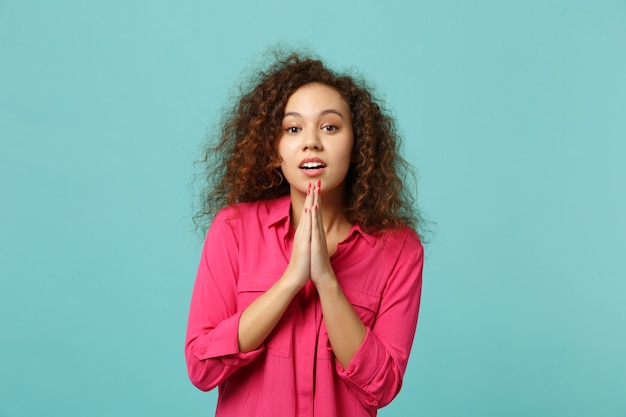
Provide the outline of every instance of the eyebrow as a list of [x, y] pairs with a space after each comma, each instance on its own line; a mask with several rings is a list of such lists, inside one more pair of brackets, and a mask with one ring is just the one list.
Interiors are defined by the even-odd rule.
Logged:
[[[341, 119], [344, 119], [344, 117], [338, 110], [332, 109], [327, 109], [322, 111], [319, 115], [322, 116], [329, 114], [334, 114], [338, 115]], [[285, 113], [284, 117], [291, 116], [298, 117], [302, 117], [301, 113], [295, 112], [287, 112], [289, 113]]]

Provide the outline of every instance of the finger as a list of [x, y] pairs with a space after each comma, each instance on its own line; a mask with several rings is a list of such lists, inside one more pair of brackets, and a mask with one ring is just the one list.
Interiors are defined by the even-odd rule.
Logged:
[[309, 183], [308, 186], [307, 193], [302, 209], [302, 213], [301, 213], [299, 225], [303, 224], [307, 215], [310, 215], [311, 208], [312, 206], [312, 202], [313, 188], [311, 183]]
[[315, 196], [314, 203], [313, 203], [316, 208], [316, 213], [320, 222], [320, 226], [322, 224], [321, 221], [322, 220], [321, 213], [322, 213], [321, 208], [321, 180], [318, 180], [317, 184], [316, 185], [316, 191]]
[[310, 240], [311, 228], [312, 212], [314, 193], [314, 188], [312, 183], [308, 183], [308, 188], [307, 195], [305, 199], [304, 206], [303, 210], [304, 212], [301, 218], [304, 222], [304, 227], [305, 225], [304, 231], [307, 235]]
[[312, 234], [315, 238], [318, 235], [319, 231], [318, 232], [319, 224], [319, 206], [317, 203], [317, 193], [314, 189], [313, 195], [314, 193], [312, 200], [311, 217], [312, 225]]
[[308, 183], [308, 188], [307, 195], [305, 199], [304, 206], [305, 208], [310, 209], [313, 207], [313, 203], [314, 195], [315, 191], [313, 183]]
[[315, 213], [317, 220], [321, 233], [322, 235], [324, 231], [323, 229], [323, 225], [321, 205], [321, 180], [318, 180], [317, 184], [316, 185], [316, 189], [314, 201], [314, 207], [316, 208]]
[[319, 201], [319, 186], [320, 182], [318, 181], [313, 185], [312, 196], [312, 208], [313, 214], [312, 212], [313, 222], [313, 234], [318, 232], [319, 223], [318, 225], [319, 219], [319, 212], [320, 214], [319, 206], [320, 208]]
[[320, 249], [326, 245], [326, 239], [323, 222], [321, 204], [321, 181], [318, 181], [315, 188], [314, 198], [313, 205], [312, 222], [313, 224], [312, 229], [312, 233], [315, 238]]

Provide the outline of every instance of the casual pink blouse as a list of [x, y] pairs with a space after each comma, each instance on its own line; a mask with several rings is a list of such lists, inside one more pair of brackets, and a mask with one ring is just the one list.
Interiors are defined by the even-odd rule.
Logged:
[[274, 200], [238, 204], [238, 211], [229, 207], [217, 215], [208, 233], [203, 250], [191, 301], [185, 350], [190, 380], [201, 390], [219, 389], [216, 417], [262, 416], [267, 417], [318, 416], [322, 417], [375, 416], [378, 409], [389, 403], [399, 392], [416, 328], [420, 300], [423, 248], [416, 233], [408, 228], [376, 236], [366, 233], [356, 224], [331, 257], [331, 263], [341, 287], [366, 327], [366, 337], [345, 370], [335, 359], [325, 327], [318, 295], [311, 281], [294, 298], [276, 327], [257, 350], [242, 354], [238, 348], [238, 324], [242, 311], [281, 277], [290, 259], [294, 231], [290, 224], [290, 200], [288, 196]]

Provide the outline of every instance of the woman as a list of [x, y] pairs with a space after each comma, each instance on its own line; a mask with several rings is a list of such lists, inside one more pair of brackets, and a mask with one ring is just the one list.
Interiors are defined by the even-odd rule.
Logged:
[[373, 416], [399, 393], [413, 338], [419, 309], [423, 250], [415, 230], [418, 218], [401, 181], [409, 166], [397, 154], [398, 140], [392, 119], [382, 111], [365, 85], [352, 77], [333, 73], [318, 60], [291, 55], [277, 61], [257, 78], [225, 120], [218, 145], [207, 152], [208, 190], [202, 215], [213, 220], [207, 235], [192, 296], [185, 351], [190, 379], [201, 391], [219, 387], [216, 416]]

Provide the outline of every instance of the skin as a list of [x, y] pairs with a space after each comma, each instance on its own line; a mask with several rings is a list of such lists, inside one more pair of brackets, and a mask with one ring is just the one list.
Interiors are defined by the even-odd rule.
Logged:
[[[295, 229], [291, 258], [285, 272], [273, 286], [244, 310], [240, 319], [238, 333], [240, 351], [245, 353], [258, 348], [274, 328], [294, 297], [311, 280], [317, 289], [328, 336], [336, 358], [345, 370], [367, 334], [365, 327], [340, 287], [330, 262], [330, 254], [335, 252], [338, 243], [344, 239], [351, 228], [351, 224], [345, 219], [343, 202], [345, 179], [351, 160], [354, 141], [349, 107], [339, 92], [330, 87], [320, 84], [309, 84], [298, 89], [287, 102], [283, 124], [283, 133], [278, 142], [278, 152], [282, 159], [281, 169], [290, 185], [292, 225]], [[324, 168], [314, 177], [305, 174], [300, 165], [304, 158], [316, 158], [324, 162]]]
[[[337, 221], [332, 224], [345, 222], [343, 202], [345, 179], [350, 166], [354, 142], [350, 109], [340, 93], [326, 85], [314, 83], [298, 89], [289, 99], [285, 108], [285, 115], [282, 122], [282, 136], [278, 139], [277, 151], [282, 160], [281, 169], [285, 178], [291, 187], [292, 204], [299, 204], [293, 208], [292, 214], [300, 214], [307, 190], [308, 184], [320, 180], [324, 183], [325, 218]], [[307, 158], [319, 159], [325, 166], [321, 172], [313, 177], [306, 175], [307, 171], [300, 169], [300, 164]]]

